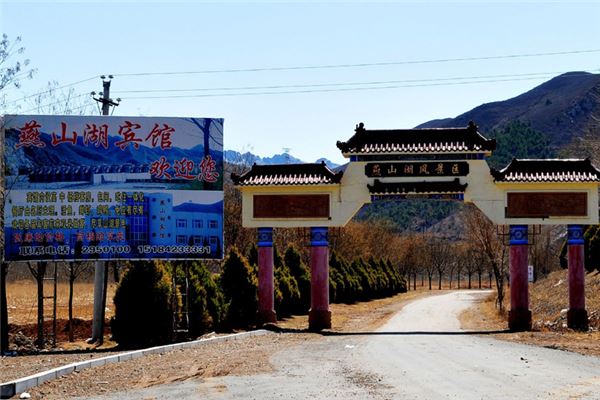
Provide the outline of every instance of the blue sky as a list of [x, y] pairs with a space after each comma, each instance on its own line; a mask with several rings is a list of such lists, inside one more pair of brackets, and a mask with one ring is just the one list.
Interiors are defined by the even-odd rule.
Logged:
[[[63, 85], [103, 74], [114, 74], [111, 97], [124, 99], [114, 115], [224, 117], [225, 149], [250, 150], [265, 157], [289, 148], [292, 154], [308, 162], [324, 156], [338, 163], [343, 160], [334, 143], [351, 137], [355, 124], [363, 121], [368, 129], [409, 128], [431, 119], [455, 116], [482, 103], [511, 98], [560, 73], [575, 70], [600, 71], [600, 51], [577, 54], [464, 61], [329, 68], [139, 76], [124, 75], [146, 72], [169, 72], [384, 63], [562, 52], [600, 49], [600, 2], [425, 2], [297, 2], [178, 2], [32, 2], [0, 1], [0, 30], [13, 38], [21, 35], [26, 55], [37, 70], [34, 80], [24, 81], [21, 89], [6, 90], [9, 111], [32, 109], [31, 100], [16, 100], [43, 90], [47, 82], [54, 79]], [[76, 95], [102, 89], [99, 77], [73, 86]], [[456, 80], [443, 81], [439, 79], [505, 75], [503, 78], [481, 78], [498, 82], [458, 84]], [[194, 92], [131, 93], [127, 90], [202, 89]], [[320, 92], [316, 89], [369, 88], [365, 90]], [[212, 96], [180, 98], [133, 98], [176, 95]], [[311, 93], [247, 94], [306, 90]], [[352, 85], [339, 84], [392, 81], [396, 83]], [[379, 87], [416, 85], [426, 86], [373, 89]], [[289, 87], [296, 85], [332, 85], [337, 86]], [[435, 79], [427, 82], [404, 82]], [[545, 75], [518, 76], [532, 73]]]

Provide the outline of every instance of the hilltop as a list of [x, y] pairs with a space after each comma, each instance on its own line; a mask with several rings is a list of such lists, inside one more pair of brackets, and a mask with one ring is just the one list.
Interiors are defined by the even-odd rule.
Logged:
[[500, 129], [510, 123], [517, 120], [530, 125], [532, 129], [544, 133], [548, 138], [553, 149], [560, 149], [573, 143], [573, 141], [586, 135], [600, 137], [600, 74], [593, 74], [585, 72], [570, 72], [558, 76], [520, 95], [510, 99], [483, 104], [453, 118], [449, 118], [433, 120], [421, 124], [416, 128], [436, 128], [462, 126], [466, 126], [471, 119], [477, 123], [481, 132], [486, 136], [494, 130]]

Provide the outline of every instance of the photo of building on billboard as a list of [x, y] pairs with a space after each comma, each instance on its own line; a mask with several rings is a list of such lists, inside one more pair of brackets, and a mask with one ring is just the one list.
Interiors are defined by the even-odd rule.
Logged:
[[5, 116], [5, 187], [6, 197], [4, 213], [5, 229], [5, 261], [29, 260], [148, 259], [162, 258], [179, 259], [221, 259], [223, 251], [223, 119], [198, 118], [37, 116]]

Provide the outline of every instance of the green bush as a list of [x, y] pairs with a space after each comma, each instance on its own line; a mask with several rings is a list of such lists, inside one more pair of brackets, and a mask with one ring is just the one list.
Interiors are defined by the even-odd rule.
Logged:
[[335, 303], [336, 302], [352, 303], [359, 299], [363, 291], [360, 283], [360, 279], [357, 272], [353, 268], [345, 259], [339, 258], [335, 252], [332, 252], [330, 259], [330, 277], [332, 276], [335, 283], [334, 294]]
[[172, 337], [172, 325], [171, 288], [170, 275], [164, 263], [159, 261], [150, 262], [146, 261], [136, 261], [130, 263], [118, 286], [114, 297], [115, 315], [111, 322], [112, 335], [114, 340], [124, 347], [144, 347], [168, 343]]
[[248, 262], [251, 266], [256, 267], [257, 267], [258, 263], [258, 249], [255, 243], [252, 243], [247, 252], [247, 256]]
[[255, 324], [258, 307], [257, 290], [257, 278], [247, 261], [234, 246], [230, 250], [223, 264], [222, 272], [219, 282], [223, 293], [225, 308], [226, 306], [224, 326], [231, 328], [246, 328]]
[[360, 293], [356, 297], [357, 300], [367, 300], [372, 298], [372, 293], [374, 285], [375, 285], [373, 277], [369, 271], [363, 260], [360, 258], [353, 261], [349, 268], [354, 271], [353, 275], [358, 277], [360, 284], [361, 289]]
[[307, 313], [310, 307], [311, 295], [311, 277], [309, 269], [302, 261], [300, 253], [292, 246], [289, 246], [284, 255], [284, 264], [288, 267], [291, 274], [294, 278], [296, 280], [299, 292], [299, 299], [297, 303], [293, 305], [294, 313], [298, 313], [303, 314]]
[[393, 293], [406, 293], [408, 289], [407, 288], [408, 284], [406, 278], [400, 273], [399, 269], [395, 268], [389, 259], [387, 262], [387, 267], [390, 272], [391, 279], [393, 284]]
[[289, 268], [284, 262], [276, 248], [274, 248], [274, 269], [275, 287], [280, 291], [281, 297], [279, 300], [276, 295], [275, 309], [278, 316], [288, 316], [292, 314], [294, 310], [300, 302], [300, 293], [296, 279], [292, 276]]
[[189, 333], [193, 336], [197, 336], [207, 331], [217, 329], [221, 326], [224, 316], [224, 303], [223, 295], [220, 289], [208, 268], [201, 262], [193, 262], [190, 267], [189, 274]]

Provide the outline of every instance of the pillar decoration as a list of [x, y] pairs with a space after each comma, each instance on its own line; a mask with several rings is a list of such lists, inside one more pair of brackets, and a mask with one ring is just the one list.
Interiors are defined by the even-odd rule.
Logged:
[[309, 312], [309, 329], [313, 331], [318, 331], [331, 328], [331, 313], [329, 309], [329, 267], [328, 230], [326, 227], [313, 227], [311, 230], [311, 308]]
[[274, 305], [274, 266], [273, 243], [273, 232], [272, 228], [258, 228], [258, 313], [257, 317], [259, 326], [266, 323], [275, 323], [277, 320]]
[[513, 331], [524, 331], [531, 330], [532, 324], [532, 315], [529, 309], [528, 276], [528, 229], [527, 225], [511, 225], [509, 233], [510, 237], [509, 243], [510, 247], [509, 259], [510, 261], [510, 290], [511, 308], [509, 312], [509, 329]]
[[584, 258], [584, 242], [583, 227], [580, 225], [568, 225], [568, 270], [569, 292], [569, 308], [567, 314], [567, 323], [569, 328], [580, 330], [588, 330], [588, 315], [585, 306], [585, 281]]

